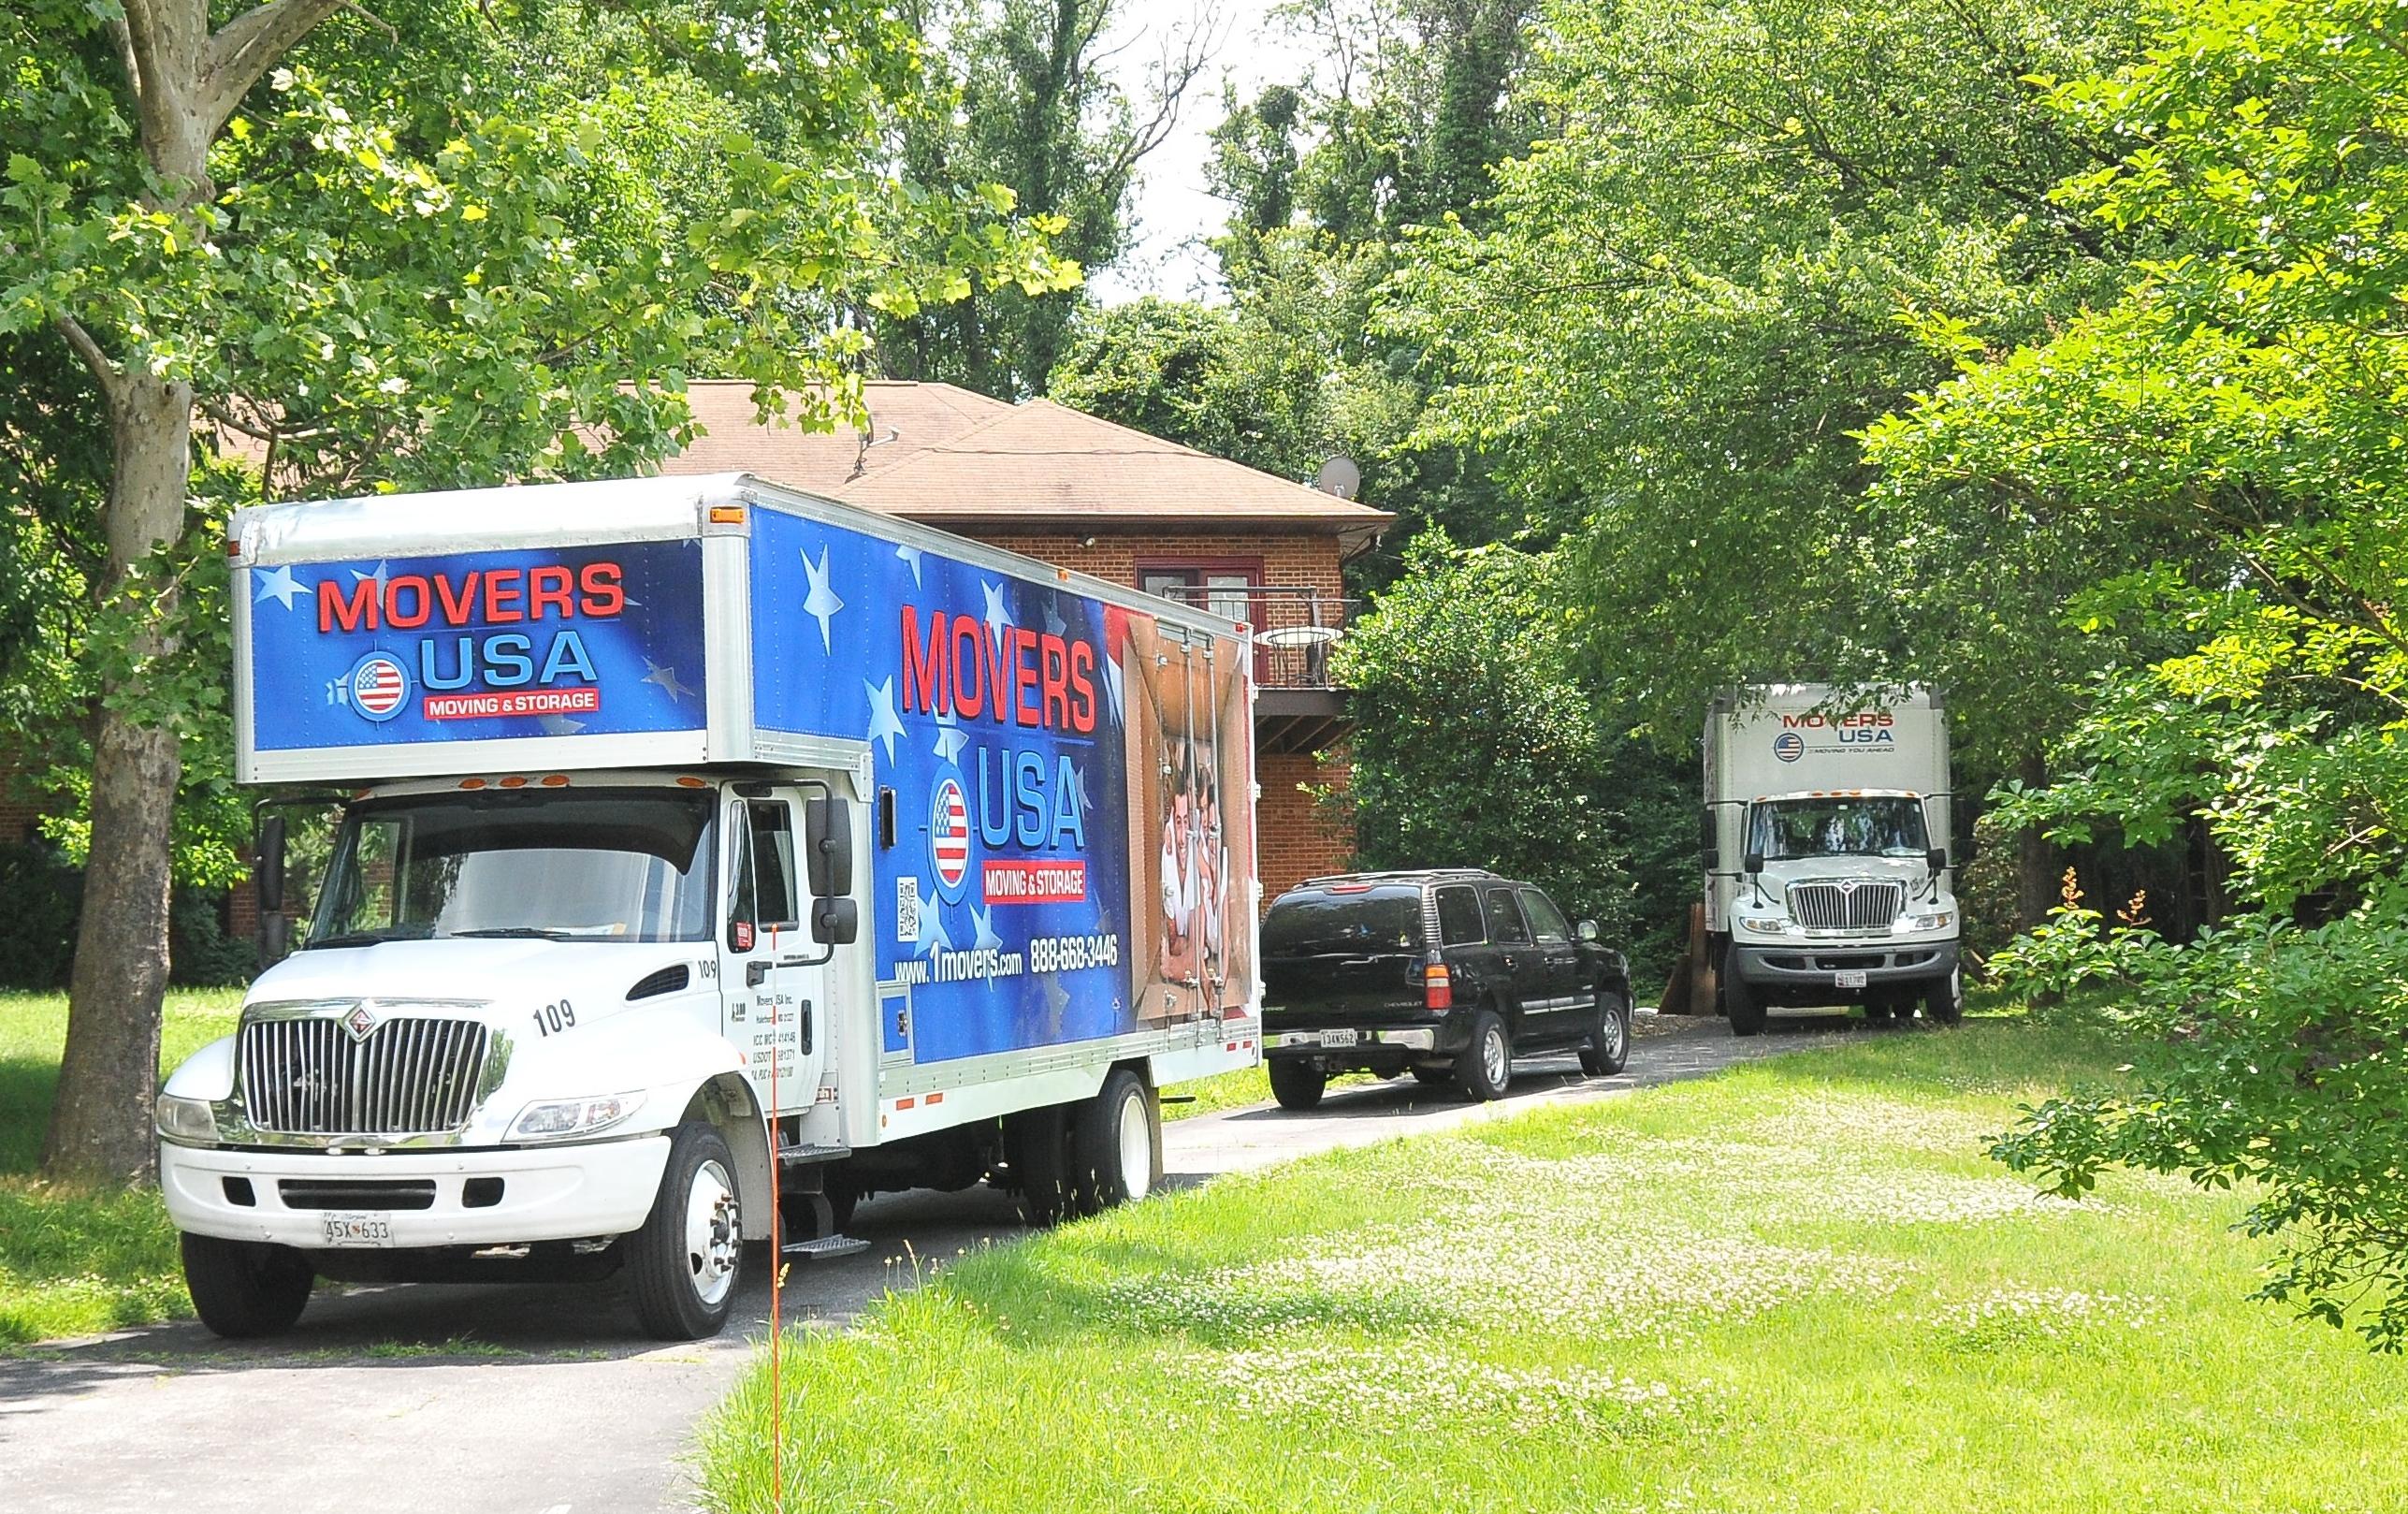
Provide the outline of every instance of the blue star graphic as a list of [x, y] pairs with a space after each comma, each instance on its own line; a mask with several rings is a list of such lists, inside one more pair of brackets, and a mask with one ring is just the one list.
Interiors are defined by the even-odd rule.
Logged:
[[385, 587], [389, 578], [389, 568], [387, 562], [380, 561], [373, 573], [364, 573], [357, 570], [350, 570], [355, 582], [365, 581], [372, 581], [378, 584], [380, 595]]
[[870, 724], [866, 739], [873, 743], [885, 741], [887, 761], [892, 764], [895, 756], [894, 740], [906, 734], [895, 708], [893, 689], [894, 679], [891, 675], [883, 683], [874, 684], [863, 679], [870, 707]]
[[917, 950], [921, 953], [954, 950], [954, 945], [941, 924], [941, 904], [932, 895], [923, 898], [920, 923], [921, 929], [916, 944]]
[[991, 641], [1000, 648], [1003, 628], [1017, 626], [1005, 603], [1006, 587], [1001, 583], [988, 585], [982, 582], [981, 587], [986, 607], [983, 617]]
[[961, 729], [957, 720], [949, 712], [938, 713], [936, 721], [937, 728], [934, 753], [940, 761], [958, 765], [959, 756], [968, 743], [966, 733]]
[[1124, 723], [1124, 675], [1119, 657], [1108, 653], [1104, 665], [1105, 681], [1112, 718], [1116, 724]]
[[1067, 625], [1059, 613], [1059, 596], [1055, 595], [1049, 598], [1045, 618], [1045, 628], [1048, 633], [1057, 638], [1066, 636]]
[[655, 684], [662, 688], [674, 703], [684, 697], [692, 696], [696, 691], [691, 688], [682, 684], [672, 667], [653, 662], [646, 658], [646, 675], [642, 682]]
[[922, 548], [904, 544], [896, 548], [896, 557], [910, 567], [916, 587], [921, 584], [922, 558]]
[[254, 575], [254, 604], [272, 598], [276, 599], [282, 607], [290, 610], [294, 597], [308, 595], [312, 590], [297, 581], [291, 565], [285, 565]]
[[844, 603], [833, 590], [829, 582], [828, 551], [824, 546], [818, 563], [814, 566], [806, 553], [803, 559], [809, 589], [803, 605], [805, 612], [818, 621], [822, 633], [823, 651], [832, 652], [831, 618], [844, 607]]
[[1000, 950], [1003, 944], [1001, 939], [994, 930], [992, 924], [992, 909], [974, 905], [971, 911], [976, 929], [974, 948], [978, 950]]

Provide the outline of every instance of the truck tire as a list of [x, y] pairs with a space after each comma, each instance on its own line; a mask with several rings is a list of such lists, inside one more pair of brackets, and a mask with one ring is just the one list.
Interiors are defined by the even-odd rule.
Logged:
[[1327, 1070], [1310, 1058], [1284, 1058], [1268, 1061], [1267, 1068], [1270, 1086], [1277, 1103], [1284, 1110], [1301, 1112], [1314, 1109], [1322, 1099], [1327, 1082]]
[[1467, 1044], [1456, 1060], [1455, 1077], [1460, 1091], [1476, 1101], [1489, 1101], [1504, 1097], [1510, 1085], [1512, 1048], [1501, 1018], [1492, 1010], [1483, 1009], [1474, 1016]]
[[1737, 969], [1736, 947], [1726, 957], [1722, 972], [1722, 994], [1726, 1014], [1733, 1035], [1744, 1038], [1760, 1035], [1764, 1028], [1766, 1020], [1765, 1008], [1751, 985], [1741, 977]]
[[1631, 1008], [1628, 998], [1604, 982], [1596, 985], [1596, 1023], [1578, 1055], [1583, 1073], [1594, 1077], [1617, 1075], [1627, 1068], [1631, 1030]]
[[1006, 1159], [1018, 1190], [1023, 1217], [1032, 1225], [1051, 1225], [1074, 1215], [1070, 1173], [1068, 1110], [1059, 1105], [1023, 1111], [1006, 1116], [1004, 1133]]
[[181, 1235], [181, 1262], [187, 1288], [200, 1320], [213, 1333], [232, 1340], [280, 1334], [296, 1323], [309, 1299], [314, 1280], [313, 1269], [304, 1255], [294, 1248], [264, 1243], [238, 1241], [185, 1232]]
[[1926, 1019], [1937, 1026], [1956, 1026], [1961, 1020], [1961, 1004], [1957, 997], [1954, 974], [1949, 977], [1929, 980], [1924, 986], [1922, 1000], [1922, 1012]]
[[1116, 1068], [1108, 1074], [1100, 1090], [1073, 1125], [1072, 1188], [1079, 1212], [1086, 1215], [1145, 1199], [1160, 1186], [1162, 1175], [1162, 1145], [1158, 1107], [1146, 1083], [1128, 1068]]
[[693, 1340], [717, 1335], [728, 1317], [741, 1283], [745, 1243], [734, 1158], [723, 1135], [712, 1126], [697, 1122], [676, 1128], [656, 1201], [643, 1226], [628, 1239], [625, 1263], [633, 1307], [644, 1332], [658, 1340]]

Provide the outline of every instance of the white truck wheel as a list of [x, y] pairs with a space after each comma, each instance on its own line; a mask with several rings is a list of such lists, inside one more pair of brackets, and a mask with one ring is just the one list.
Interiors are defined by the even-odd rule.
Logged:
[[1121, 1067], [1110, 1072], [1095, 1099], [1081, 1113], [1074, 1128], [1074, 1185], [1081, 1213], [1091, 1213], [1147, 1197], [1161, 1183], [1162, 1166], [1159, 1114], [1151, 1090], [1135, 1072]]
[[688, 1124], [676, 1129], [658, 1196], [644, 1226], [627, 1240], [630, 1289], [638, 1317], [646, 1333], [662, 1340], [702, 1339], [718, 1333], [727, 1319], [741, 1281], [744, 1245], [739, 1197], [733, 1177], [736, 1164], [723, 1135], [708, 1124]]

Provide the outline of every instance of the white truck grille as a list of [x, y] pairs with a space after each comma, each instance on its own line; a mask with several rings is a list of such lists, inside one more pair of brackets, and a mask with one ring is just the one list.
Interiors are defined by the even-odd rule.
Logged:
[[467, 1019], [396, 1016], [380, 1022], [362, 1039], [337, 1018], [260, 1019], [243, 1025], [239, 1044], [243, 1098], [252, 1125], [264, 1131], [285, 1134], [402, 1136], [447, 1132], [463, 1127], [473, 1111], [490, 1046], [490, 1032], [483, 1023]]
[[1789, 906], [1794, 918], [1808, 930], [1845, 930], [1862, 933], [1888, 934], [1903, 902], [1903, 885], [1895, 882], [1841, 881], [1793, 882], [1788, 890]]

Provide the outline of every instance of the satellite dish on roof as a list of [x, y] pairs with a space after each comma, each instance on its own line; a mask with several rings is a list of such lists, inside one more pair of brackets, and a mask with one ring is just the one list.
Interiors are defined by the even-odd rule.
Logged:
[[1344, 500], [1355, 500], [1362, 483], [1359, 467], [1351, 459], [1340, 454], [1324, 462], [1316, 474], [1315, 487], [1320, 490]]

